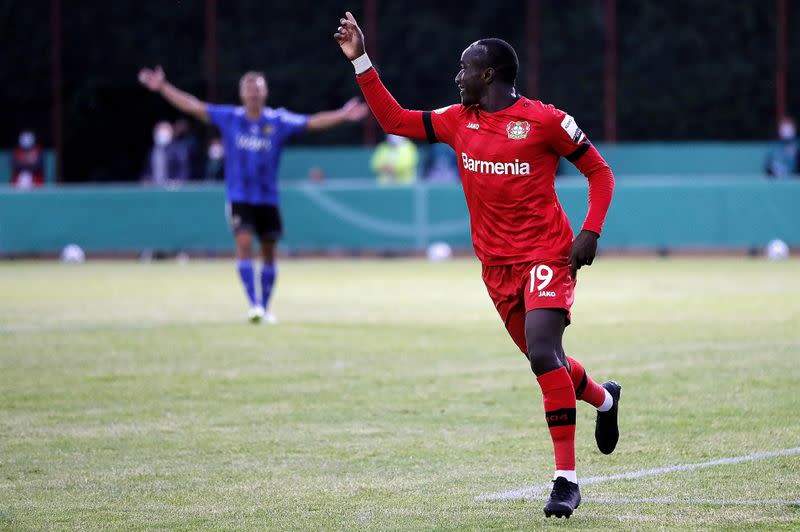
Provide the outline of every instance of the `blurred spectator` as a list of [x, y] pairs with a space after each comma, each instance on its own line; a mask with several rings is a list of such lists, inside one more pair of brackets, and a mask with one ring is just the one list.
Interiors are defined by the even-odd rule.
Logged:
[[798, 157], [798, 142], [796, 136], [796, 129], [794, 120], [790, 117], [786, 116], [780, 120], [778, 131], [778, 139], [768, 154], [766, 165], [766, 172], [768, 176], [777, 179], [796, 176], [800, 171]]
[[154, 144], [145, 163], [145, 169], [142, 176], [143, 181], [158, 185], [166, 185], [176, 181], [186, 181], [189, 177], [189, 164], [187, 152], [173, 142], [173, 127], [168, 121], [161, 121], [156, 124], [153, 131]]
[[441, 143], [437, 143], [429, 146], [422, 167], [422, 175], [423, 179], [429, 182], [440, 183], [452, 183], [457, 182], [459, 178], [457, 161], [454, 151], [448, 145]]
[[224, 145], [220, 136], [214, 136], [210, 141], [207, 153], [205, 176], [206, 181], [224, 181]]
[[309, 169], [308, 177], [310, 182], [314, 184], [320, 184], [324, 183], [325, 179], [325, 173], [322, 167], [318, 166], [314, 166]]
[[179, 150], [183, 152], [182, 157], [185, 156], [189, 166], [189, 170], [188, 179], [198, 179], [202, 174], [201, 170], [202, 166], [202, 159], [200, 151], [198, 148], [198, 142], [191, 130], [189, 121], [184, 118], [178, 118], [173, 124], [173, 142], [175, 151]]
[[45, 182], [44, 175], [44, 150], [36, 142], [35, 132], [28, 130], [24, 130], [19, 133], [18, 145], [14, 148], [11, 160], [11, 182], [14, 187], [22, 189], [27, 189], [43, 186]]
[[413, 184], [416, 178], [416, 172], [418, 160], [418, 154], [416, 146], [409, 140], [397, 135], [388, 134], [385, 141], [378, 145], [371, 160], [371, 168], [377, 175], [378, 184]]

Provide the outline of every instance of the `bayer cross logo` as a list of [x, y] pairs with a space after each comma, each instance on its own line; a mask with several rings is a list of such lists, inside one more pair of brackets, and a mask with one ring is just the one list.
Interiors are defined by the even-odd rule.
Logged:
[[518, 140], [526, 138], [531, 128], [529, 122], [525, 121], [510, 121], [506, 128], [509, 139]]

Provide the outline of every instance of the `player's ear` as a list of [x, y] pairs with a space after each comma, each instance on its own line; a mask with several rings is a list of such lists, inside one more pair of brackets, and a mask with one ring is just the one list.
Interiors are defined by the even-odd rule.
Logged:
[[485, 69], [482, 76], [486, 85], [490, 85], [494, 80], [496, 76], [496, 71], [494, 68], [490, 67], [486, 69]]

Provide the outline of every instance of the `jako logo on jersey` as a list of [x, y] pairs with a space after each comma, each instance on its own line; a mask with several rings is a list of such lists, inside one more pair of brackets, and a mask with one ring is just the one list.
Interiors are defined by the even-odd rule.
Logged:
[[525, 121], [510, 121], [506, 128], [509, 139], [518, 140], [526, 138], [531, 128], [529, 122]]
[[530, 163], [526, 162], [521, 162], [517, 159], [512, 162], [499, 162], [483, 161], [472, 159], [467, 154], [462, 152], [462, 162], [465, 170], [471, 171], [483, 174], [504, 175], [530, 175]]
[[236, 138], [236, 144], [238, 148], [250, 151], [268, 151], [271, 147], [271, 140], [254, 136], [239, 134]]
[[478, 130], [480, 126], [479, 125], [478, 123], [468, 122], [466, 126], [469, 129]]
[[556, 297], [556, 293], [553, 291], [546, 291], [542, 290], [541, 292], [540, 290], [538, 296], [541, 297]]

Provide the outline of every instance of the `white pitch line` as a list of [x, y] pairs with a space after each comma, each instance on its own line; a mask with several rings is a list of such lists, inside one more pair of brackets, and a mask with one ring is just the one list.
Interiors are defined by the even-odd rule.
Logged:
[[693, 498], [683, 499], [667, 497], [635, 498], [589, 497], [582, 500], [586, 502], [615, 504], [640, 503], [673, 504], [690, 504], [724, 506], [730, 505], [749, 506], [774, 505], [786, 506], [795, 505], [800, 506], [800, 499], [796, 500], [778, 499], [748, 500], [731, 500], [715, 499]]
[[[728, 505], [741, 506], [779, 505], [784, 506], [795, 505], [800, 506], [800, 499], [795, 500], [785, 499], [768, 499], [758, 500], [754, 499], [736, 500], [712, 499], [698, 498], [688, 498], [684, 499], [668, 497], [632, 498], [620, 497], [582, 497], [582, 502], [616, 504], [639, 504], [644, 503], [667, 504], [690, 504], [724, 506]], [[531, 499], [545, 501], [549, 498], [544, 495], [540, 495]]]
[[[766, 451], [735, 457], [724, 458], [689, 464], [682, 464], [603, 476], [588, 477], [579, 481], [581, 486], [585, 486], [609, 481], [633, 479], [698, 469], [719, 465], [728, 465], [765, 459], [800, 454], [800, 446], [776, 451]], [[475, 501], [511, 500], [518, 499], [532, 499], [552, 488], [550, 483], [545, 485], [524, 487], [498, 493], [476, 496]]]

